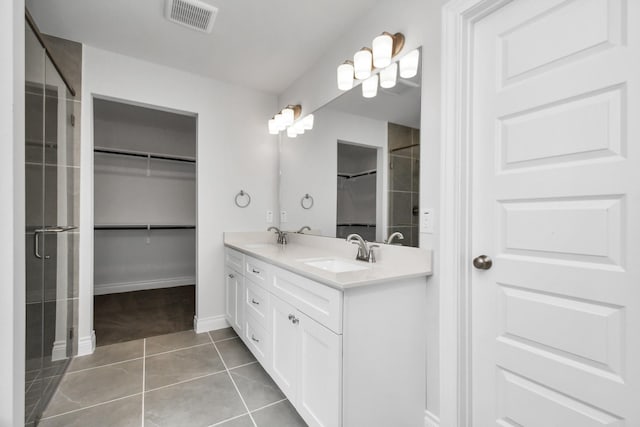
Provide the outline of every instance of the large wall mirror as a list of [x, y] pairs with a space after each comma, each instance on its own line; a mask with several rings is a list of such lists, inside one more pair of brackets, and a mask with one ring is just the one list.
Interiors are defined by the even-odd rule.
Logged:
[[361, 86], [356, 86], [316, 111], [314, 129], [291, 139], [284, 133], [280, 135], [280, 191], [281, 229], [295, 232], [304, 226], [312, 228], [308, 233], [332, 237], [345, 237], [351, 233], [358, 233], [367, 240], [382, 242], [395, 232], [401, 232], [405, 239], [394, 241], [404, 245], [417, 247], [419, 243], [420, 114], [421, 92], [421, 66], [416, 76], [409, 79], [399, 77], [395, 86], [389, 89], [378, 88], [377, 97], [363, 98]]

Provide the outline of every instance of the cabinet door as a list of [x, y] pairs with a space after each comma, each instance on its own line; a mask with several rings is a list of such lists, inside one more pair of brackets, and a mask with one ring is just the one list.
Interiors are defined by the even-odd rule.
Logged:
[[342, 336], [336, 334], [301, 312], [297, 312], [300, 346], [297, 401], [295, 405], [300, 414], [311, 427], [337, 427], [341, 425], [342, 413], [341, 403], [342, 399], [341, 371], [342, 361]]
[[236, 272], [228, 267], [225, 267], [225, 314], [227, 322], [233, 327], [235, 328], [235, 322], [237, 309], [237, 296], [236, 292], [238, 275]]
[[298, 338], [299, 324], [293, 321], [298, 318], [297, 311], [292, 306], [277, 297], [272, 296], [270, 305], [271, 333], [271, 360], [270, 369], [272, 377], [277, 384], [290, 401], [295, 405], [296, 397], [297, 378], [299, 355]]

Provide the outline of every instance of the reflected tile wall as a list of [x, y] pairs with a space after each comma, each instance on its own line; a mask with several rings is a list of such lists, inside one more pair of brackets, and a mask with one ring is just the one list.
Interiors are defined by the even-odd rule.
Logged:
[[388, 131], [389, 161], [389, 223], [387, 235], [397, 231], [404, 235], [404, 239], [399, 242], [407, 246], [419, 247], [419, 188], [420, 166], [420, 130], [389, 123]]

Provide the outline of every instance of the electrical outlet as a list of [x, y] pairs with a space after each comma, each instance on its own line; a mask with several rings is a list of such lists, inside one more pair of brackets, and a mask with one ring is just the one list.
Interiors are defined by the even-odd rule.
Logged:
[[266, 222], [269, 224], [273, 223], [273, 211], [270, 210], [266, 212]]
[[282, 223], [286, 223], [287, 221], [287, 212], [285, 211], [281, 211], [280, 214], [280, 222]]
[[421, 232], [425, 233], [429, 233], [434, 234], [434, 220], [435, 222], [434, 213], [434, 209], [431, 208], [423, 210], [422, 215], [422, 228]]

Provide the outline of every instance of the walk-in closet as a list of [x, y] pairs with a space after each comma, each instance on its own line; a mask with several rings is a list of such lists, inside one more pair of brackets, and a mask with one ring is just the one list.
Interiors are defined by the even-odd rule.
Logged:
[[196, 116], [101, 99], [94, 99], [94, 325], [98, 346], [184, 330], [192, 329], [195, 309], [196, 187]]

